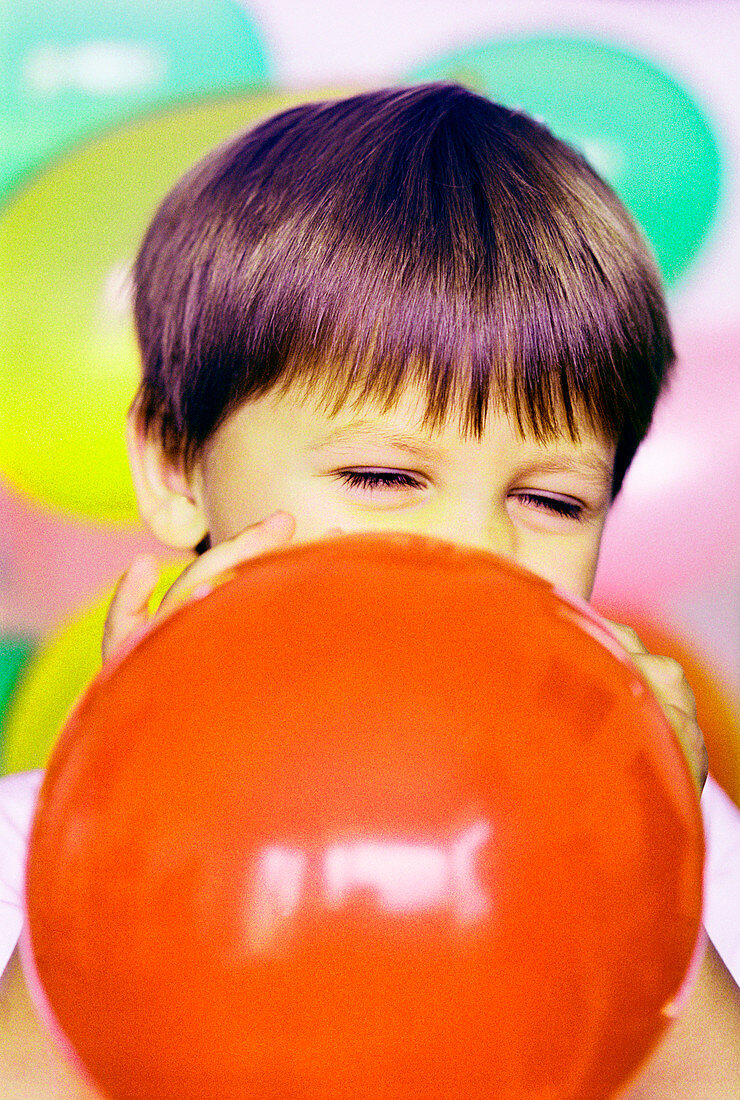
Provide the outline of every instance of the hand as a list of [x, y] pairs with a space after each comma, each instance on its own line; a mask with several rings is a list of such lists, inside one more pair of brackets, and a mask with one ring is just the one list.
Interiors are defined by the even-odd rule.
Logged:
[[699, 792], [703, 790], [708, 771], [708, 760], [703, 738], [697, 722], [696, 706], [693, 693], [679, 663], [671, 658], [648, 653], [635, 631], [630, 627], [603, 619], [606, 627], [616, 638], [629, 654], [637, 669], [648, 683], [679, 741], [686, 757]]
[[[137, 556], [119, 581], [109, 608], [104, 629], [102, 648], [104, 662], [132, 647], [149, 628], [152, 622], [163, 619], [188, 599], [205, 595], [221, 575], [238, 564], [256, 557], [265, 552], [287, 547], [295, 533], [295, 520], [289, 513], [279, 511], [202, 554], [187, 566], [167, 592], [155, 613], [150, 615], [148, 605], [159, 579], [160, 566], [154, 555], [144, 554]], [[331, 529], [325, 537], [342, 533], [337, 529]]]

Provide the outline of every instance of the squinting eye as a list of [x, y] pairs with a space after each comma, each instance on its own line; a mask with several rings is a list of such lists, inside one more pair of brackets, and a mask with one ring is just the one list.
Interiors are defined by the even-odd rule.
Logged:
[[531, 492], [523, 491], [515, 494], [515, 499], [522, 502], [526, 505], [567, 519], [579, 520], [583, 518], [585, 510], [584, 505], [576, 501], [560, 497]]
[[338, 475], [345, 484], [352, 488], [359, 488], [371, 491], [381, 489], [424, 489], [424, 485], [418, 478], [408, 472], [380, 469], [355, 469], [351, 470], [339, 471]]

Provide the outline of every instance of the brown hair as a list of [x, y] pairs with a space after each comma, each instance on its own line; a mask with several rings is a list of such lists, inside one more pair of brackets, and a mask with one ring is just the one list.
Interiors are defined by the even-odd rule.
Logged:
[[534, 120], [448, 83], [369, 92], [339, 101], [305, 104], [278, 114], [213, 152], [168, 194], [145, 236], [135, 267], [135, 316], [145, 369], [137, 406], [148, 430], [158, 432], [166, 448], [190, 461], [231, 411], [277, 386], [313, 388], [334, 410], [351, 398], [373, 397], [390, 405], [408, 383], [419, 384], [427, 394], [427, 423], [433, 427], [456, 409], [466, 432], [480, 434], [492, 401], [512, 410], [521, 429], [544, 439], [565, 428], [575, 437], [580, 416], [617, 444], [615, 492], [649, 423], [674, 352], [659, 277], [648, 248], [621, 203], [578, 154]]

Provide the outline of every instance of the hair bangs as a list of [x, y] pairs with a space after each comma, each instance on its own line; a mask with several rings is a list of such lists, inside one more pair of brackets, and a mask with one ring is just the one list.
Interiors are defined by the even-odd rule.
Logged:
[[648, 250], [622, 205], [581, 158], [538, 123], [453, 85], [428, 85], [369, 93], [334, 103], [310, 104], [276, 116], [224, 147], [200, 166], [164, 201], [143, 244], [136, 269], [136, 316], [145, 369], [139, 411], [171, 447], [192, 458], [220, 423], [242, 403], [278, 387], [299, 387], [337, 412], [346, 402], [374, 402], [390, 408], [410, 386], [426, 399], [426, 422], [432, 429], [455, 415], [466, 433], [481, 435], [490, 409], [506, 410], [523, 431], [543, 440], [565, 431], [575, 438], [584, 422], [624, 448], [626, 464], [646, 430], [673, 351], [659, 281]]
[[[261, 283], [238, 308], [250, 341], [263, 323], [263, 347], [280, 348], [280, 386], [304, 388], [334, 414], [345, 404], [371, 401], [390, 408], [410, 386], [425, 395], [427, 425], [433, 429], [455, 415], [466, 434], [481, 435], [490, 408], [509, 413], [522, 431], [543, 440], [565, 431], [575, 438], [583, 422], [615, 442], [639, 412], [630, 396], [661, 341], [671, 344], [648, 297], [636, 300], [634, 287], [621, 288], [618, 271], [607, 272], [608, 258], [595, 255], [591, 243], [574, 233], [571, 226], [534, 225], [531, 211], [523, 212], [520, 224], [501, 231], [490, 208], [478, 222], [437, 202], [426, 232], [404, 236], [397, 222], [384, 234], [382, 224], [363, 226], [361, 248], [347, 232], [322, 248], [316, 244], [326, 233], [312, 227], [305, 242], [297, 225], [286, 248], [277, 248], [269, 264], [262, 255]], [[250, 344], [239, 352], [244, 359], [254, 356], [258, 349]], [[447, 182], [432, 175], [430, 182], [440, 189]], [[250, 396], [243, 391], [235, 395], [235, 403]]]

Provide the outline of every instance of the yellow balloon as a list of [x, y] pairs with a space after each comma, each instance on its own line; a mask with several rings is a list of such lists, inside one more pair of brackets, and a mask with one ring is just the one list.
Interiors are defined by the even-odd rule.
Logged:
[[[44, 767], [53, 746], [74, 704], [101, 667], [101, 644], [103, 628], [112, 593], [112, 588], [51, 637], [37, 652], [27, 666], [15, 689], [5, 716], [2, 769], [2, 774]], [[157, 605], [182, 570], [184, 562], [170, 563], [164, 568], [152, 601], [153, 606]]]
[[182, 173], [216, 144], [267, 115], [305, 100], [307, 94], [257, 93], [191, 103], [122, 126], [71, 151], [22, 190], [0, 216], [0, 275], [5, 289], [0, 307], [0, 474], [19, 491], [65, 512], [111, 521], [137, 521], [124, 444], [124, 419], [139, 378], [139, 361], [130, 315], [130, 268], [140, 240], [159, 202]]

